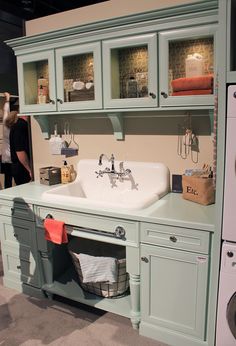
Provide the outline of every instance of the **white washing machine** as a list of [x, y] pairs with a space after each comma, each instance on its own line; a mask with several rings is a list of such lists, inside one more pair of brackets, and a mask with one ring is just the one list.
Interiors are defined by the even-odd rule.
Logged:
[[216, 346], [236, 346], [236, 243], [225, 242], [223, 242], [222, 251], [221, 265], [220, 276], [220, 283], [218, 303], [217, 323], [216, 342]]

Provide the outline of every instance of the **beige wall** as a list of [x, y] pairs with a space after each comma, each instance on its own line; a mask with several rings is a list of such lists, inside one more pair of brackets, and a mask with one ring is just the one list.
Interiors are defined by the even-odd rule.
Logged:
[[144, 12], [168, 7], [196, 2], [196, 0], [110, 0], [103, 3], [88, 6], [45, 17], [29, 21], [26, 22], [26, 35], [33, 35], [54, 30], [90, 23], [115, 17], [119, 17], [131, 14]]
[[[76, 165], [79, 160], [85, 158], [93, 158], [97, 159], [101, 153], [105, 153], [110, 156], [113, 153], [117, 161], [127, 161], [125, 160], [164, 162], [169, 168], [172, 174], [182, 174], [186, 168], [202, 167], [204, 163], [208, 163], [212, 165], [212, 156], [213, 148], [210, 133], [209, 117], [194, 117], [192, 120], [193, 124], [193, 128], [199, 136], [199, 148], [198, 163], [193, 163], [190, 154], [187, 159], [183, 159], [177, 154], [178, 132], [178, 124], [183, 125], [184, 117], [179, 117], [175, 118], [171, 117], [164, 118], [158, 117], [156, 118], [129, 118], [124, 120], [125, 136], [125, 141], [117, 141], [113, 135], [110, 120], [106, 119], [77, 120], [76, 126], [72, 123], [71, 127], [76, 134], [75, 139], [79, 146], [79, 155], [71, 158], [67, 158], [67, 163]], [[37, 180], [39, 176], [39, 168], [51, 165], [61, 167], [65, 157], [60, 155], [51, 155], [49, 147], [48, 140], [43, 139], [38, 123], [32, 119], [33, 149], [35, 176]], [[196, 154], [194, 151], [192, 159], [196, 160]]]
[[[75, 139], [79, 145], [79, 155], [75, 157], [67, 159], [68, 163], [76, 165], [79, 159], [86, 158], [97, 158], [102, 153], [109, 155], [113, 152], [117, 160], [156, 161], [164, 162], [170, 169], [171, 173], [182, 174], [186, 168], [201, 167], [205, 162], [212, 165], [212, 142], [210, 134], [209, 117], [203, 117], [193, 118], [193, 128], [199, 136], [199, 145], [200, 151], [198, 164], [193, 163], [190, 154], [186, 160], [177, 155], [178, 125], [183, 123], [184, 118], [159, 117], [157, 118], [125, 118], [125, 141], [117, 141], [113, 135], [111, 124], [109, 119], [77, 120], [75, 125], [71, 126], [76, 134]], [[26, 23], [26, 29], [27, 35], [31, 35], [39, 33], [87, 23], [109, 18], [116, 16], [121, 16], [175, 5], [194, 2], [193, 0], [125, 0], [110, 0], [110, 1], [43, 18], [30, 21]], [[37, 180], [39, 176], [39, 168], [51, 165], [57, 166], [61, 166], [63, 162], [64, 156], [56, 156], [50, 154], [48, 141], [43, 139], [38, 123], [32, 118], [33, 153], [35, 176]]]

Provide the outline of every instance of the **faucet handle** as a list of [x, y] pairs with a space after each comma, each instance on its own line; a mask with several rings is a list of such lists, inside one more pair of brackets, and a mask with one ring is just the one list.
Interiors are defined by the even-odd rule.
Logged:
[[103, 173], [100, 169], [99, 171], [95, 171], [95, 174], [97, 174], [97, 177], [95, 178], [103, 177]]

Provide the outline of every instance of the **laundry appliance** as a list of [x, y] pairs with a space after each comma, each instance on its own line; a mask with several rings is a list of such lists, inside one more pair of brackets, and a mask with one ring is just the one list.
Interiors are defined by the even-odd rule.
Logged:
[[236, 243], [231, 243], [223, 242], [222, 251], [221, 266], [220, 277], [219, 296], [217, 325], [216, 344], [218, 346], [236, 346]]
[[224, 192], [223, 217], [223, 222], [222, 237], [223, 241], [222, 246], [220, 276], [218, 302], [217, 322], [216, 337], [216, 346], [236, 346], [236, 225], [236, 144], [236, 85], [231, 85], [228, 87], [227, 110], [227, 120], [226, 143], [225, 181]]

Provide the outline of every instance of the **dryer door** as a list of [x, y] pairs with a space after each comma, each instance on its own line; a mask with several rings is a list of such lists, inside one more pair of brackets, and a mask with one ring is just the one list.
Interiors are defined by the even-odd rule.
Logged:
[[235, 339], [236, 339], [236, 293], [234, 293], [234, 294], [231, 298], [227, 306], [227, 310], [226, 315], [227, 313], [227, 319], [230, 330], [232, 333]]

